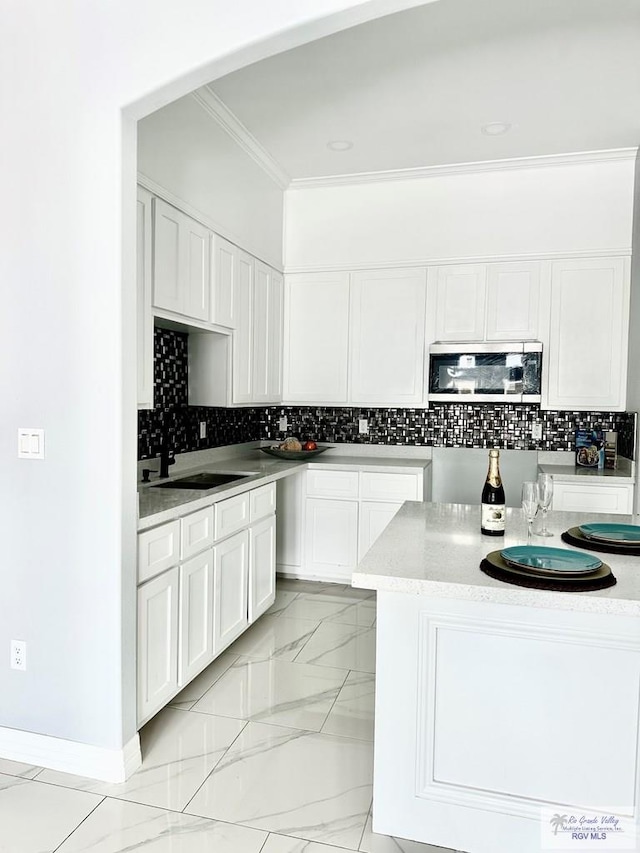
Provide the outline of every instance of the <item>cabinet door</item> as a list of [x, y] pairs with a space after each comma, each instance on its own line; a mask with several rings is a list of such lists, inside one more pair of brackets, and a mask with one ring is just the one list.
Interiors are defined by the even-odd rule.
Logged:
[[290, 275], [285, 278], [284, 384], [284, 397], [285, 401], [335, 404], [347, 402], [348, 323], [349, 309], [349, 275], [345, 273], [313, 273]]
[[360, 506], [358, 559], [361, 560], [401, 507], [402, 503], [362, 501]]
[[269, 360], [270, 340], [270, 312], [269, 308], [271, 277], [271, 271], [269, 267], [258, 261], [254, 262], [253, 318], [253, 353], [252, 376], [252, 402], [266, 402], [269, 398], [269, 374], [270, 364]]
[[556, 262], [552, 266], [550, 342], [544, 353], [543, 382], [543, 408], [575, 410], [624, 410], [626, 401], [627, 354], [629, 311], [629, 270], [624, 258], [599, 258]]
[[179, 668], [178, 673], [179, 686], [184, 686], [204, 668], [213, 659], [213, 632], [212, 628], [213, 606], [213, 551], [210, 549], [180, 566]]
[[535, 262], [492, 264], [488, 266], [487, 281], [487, 301], [486, 334], [487, 340], [510, 341], [533, 340], [538, 339], [538, 314], [540, 294], [540, 264]]
[[441, 341], [480, 341], [484, 339], [484, 331], [486, 296], [486, 265], [476, 265], [468, 264], [439, 267], [437, 277], [436, 314], [436, 340]]
[[212, 309], [211, 320], [214, 324], [235, 328], [235, 301], [237, 248], [233, 245], [214, 233], [212, 240], [212, 290], [211, 305]]
[[354, 272], [351, 284], [351, 328], [350, 343], [351, 401], [355, 403], [409, 405], [423, 402], [426, 271], [400, 270]]
[[233, 386], [233, 403], [248, 403], [252, 401], [253, 341], [253, 292], [254, 262], [253, 257], [239, 250], [236, 258], [237, 270], [235, 300], [236, 320], [236, 327], [233, 336], [233, 360], [232, 364]]
[[137, 201], [137, 351], [138, 409], [153, 409], [153, 340], [154, 330], [152, 308], [152, 195], [146, 190], [138, 186]]
[[283, 276], [275, 270], [271, 270], [269, 294], [269, 334], [267, 344], [268, 374], [267, 379], [267, 393], [269, 402], [280, 402], [282, 398], [282, 384], [283, 378], [282, 374], [283, 332]]
[[633, 485], [611, 485], [568, 483], [554, 483], [552, 510], [561, 511], [595, 513], [630, 514], [633, 510]]
[[315, 498], [307, 498], [306, 504], [305, 539], [305, 556], [306, 572], [313, 577], [344, 579], [348, 578], [357, 563], [358, 551], [358, 502]]
[[189, 217], [183, 216], [182, 225], [183, 255], [184, 261], [183, 276], [184, 280], [183, 313], [190, 317], [206, 321], [210, 320], [210, 254], [211, 232], [203, 226]]
[[165, 704], [177, 692], [178, 684], [178, 593], [179, 581], [178, 568], [176, 567], [138, 587], [138, 688], [137, 692], [138, 700], [137, 717], [140, 725]]
[[213, 638], [214, 654], [218, 654], [243, 632], [248, 624], [248, 601], [247, 597], [249, 546], [249, 530], [244, 530], [214, 546], [214, 592], [213, 615]]
[[250, 624], [266, 611], [271, 605], [275, 599], [276, 557], [276, 519], [273, 515], [250, 527], [249, 564], [248, 619]]
[[153, 293], [153, 306], [181, 314], [184, 305], [181, 277], [183, 262], [181, 258], [181, 227], [183, 216], [179, 211], [158, 198], [153, 198], [154, 215], [153, 219], [154, 227], [153, 252], [154, 256]]

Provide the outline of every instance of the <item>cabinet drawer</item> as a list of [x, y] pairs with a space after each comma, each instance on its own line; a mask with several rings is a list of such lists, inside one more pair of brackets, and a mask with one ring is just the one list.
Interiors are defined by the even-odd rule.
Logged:
[[210, 547], [213, 543], [214, 538], [213, 527], [213, 507], [208, 507], [200, 511], [191, 514], [181, 519], [181, 560], [187, 559]]
[[274, 482], [261, 487], [250, 492], [250, 519], [252, 523], [276, 512], [276, 486]]
[[317, 470], [308, 470], [307, 475], [307, 495], [314, 497], [345, 498], [357, 498], [359, 487], [359, 473], [355, 471]]
[[163, 571], [177, 564], [180, 558], [180, 524], [179, 519], [143, 532], [138, 535], [138, 583], [148, 580]]
[[417, 500], [422, 499], [422, 493], [420, 477], [417, 473], [396, 473], [362, 472], [361, 477], [361, 498], [368, 500], [394, 501]]
[[580, 484], [562, 483], [554, 483], [553, 509], [564, 511], [624, 514], [632, 513], [633, 485], [593, 485], [585, 486]]
[[219, 502], [214, 506], [215, 513], [214, 536], [216, 541], [222, 539], [248, 525], [250, 520], [250, 506], [249, 493], [244, 493], [231, 498]]

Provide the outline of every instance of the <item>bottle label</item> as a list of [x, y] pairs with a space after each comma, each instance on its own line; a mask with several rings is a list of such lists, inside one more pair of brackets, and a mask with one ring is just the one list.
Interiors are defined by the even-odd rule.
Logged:
[[506, 522], [506, 505], [494, 504], [482, 504], [481, 511], [481, 528], [486, 530], [495, 531], [504, 531]]

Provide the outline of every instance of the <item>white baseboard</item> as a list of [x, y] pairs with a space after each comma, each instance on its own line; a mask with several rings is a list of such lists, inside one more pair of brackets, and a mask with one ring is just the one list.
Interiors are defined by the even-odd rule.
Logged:
[[65, 772], [107, 782], [118, 783], [125, 781], [142, 763], [138, 733], [121, 749], [110, 749], [5, 727], [0, 727], [0, 757], [34, 766]]

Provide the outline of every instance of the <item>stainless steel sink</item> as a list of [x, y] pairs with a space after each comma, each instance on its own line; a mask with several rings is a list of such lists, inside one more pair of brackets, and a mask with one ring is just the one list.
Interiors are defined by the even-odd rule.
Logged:
[[251, 473], [224, 473], [203, 472], [176, 480], [153, 484], [152, 488], [181, 489], [207, 490], [239, 480], [251, 476]]

